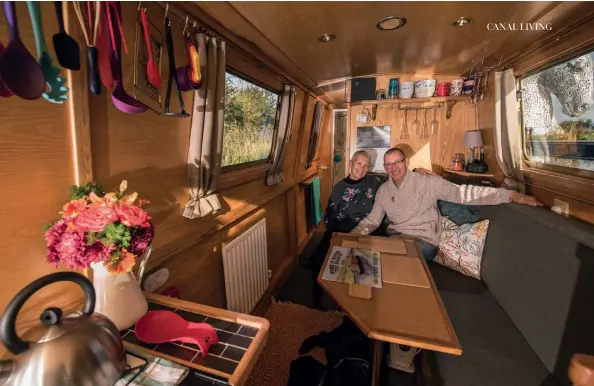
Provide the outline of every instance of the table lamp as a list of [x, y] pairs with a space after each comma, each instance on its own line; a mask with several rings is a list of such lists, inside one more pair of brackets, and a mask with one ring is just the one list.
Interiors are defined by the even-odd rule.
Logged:
[[464, 139], [464, 143], [466, 147], [470, 148], [470, 157], [469, 162], [471, 163], [475, 162], [475, 157], [474, 152], [474, 148], [483, 146], [483, 142], [481, 132], [480, 130], [470, 130], [465, 133]]

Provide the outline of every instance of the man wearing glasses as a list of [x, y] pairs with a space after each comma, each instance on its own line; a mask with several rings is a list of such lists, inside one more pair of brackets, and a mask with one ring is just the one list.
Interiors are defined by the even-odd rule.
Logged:
[[[326, 231], [320, 243], [312, 255], [307, 265], [312, 270], [314, 286], [313, 291], [313, 297], [314, 303], [319, 303], [323, 292], [316, 279], [321, 268], [326, 254], [330, 246], [331, 237], [333, 232], [349, 233], [371, 212], [378, 189], [387, 179], [382, 176], [368, 174], [371, 158], [367, 152], [360, 150], [354, 153], [350, 161], [349, 175], [334, 186], [329, 199], [324, 219]], [[434, 174], [427, 169], [419, 168], [417, 173], [424, 174]], [[368, 233], [376, 231], [383, 219], [383, 214], [377, 226]]]
[[389, 180], [378, 189], [372, 211], [350, 232], [357, 234], [371, 234], [379, 225], [386, 214], [390, 222], [388, 229], [388, 235], [400, 234], [418, 238], [425, 260], [433, 260], [437, 252], [440, 232], [439, 223], [439, 214], [437, 204], [438, 199], [461, 204], [474, 205], [495, 205], [512, 202], [535, 206], [543, 206], [536, 198], [506, 189], [467, 185], [457, 185], [436, 176], [409, 172], [408, 168], [409, 162], [402, 150], [398, 148], [392, 148], [384, 154], [384, 166], [389, 176]]

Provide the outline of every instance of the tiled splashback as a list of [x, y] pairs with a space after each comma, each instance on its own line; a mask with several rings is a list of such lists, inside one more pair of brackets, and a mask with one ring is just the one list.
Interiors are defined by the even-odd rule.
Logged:
[[[187, 343], [175, 342], [159, 344], [147, 344], [139, 341], [132, 328], [122, 332], [123, 341], [152, 350], [155, 355], [163, 354], [173, 357], [198, 365], [209, 368], [228, 375], [228, 377], [232, 375], [258, 332], [257, 328], [243, 325], [207, 316], [190, 311], [178, 309], [155, 303], [149, 301], [149, 311], [160, 310], [166, 310], [174, 312], [189, 321], [199, 323], [208, 323], [216, 329], [219, 339], [219, 343], [210, 347], [207, 357], [203, 357], [199, 350], [198, 346]], [[214, 384], [226, 384], [224, 377], [219, 377], [208, 374], [207, 377], [211, 378], [216, 383], [204, 383], [205, 385]], [[200, 371], [191, 368], [189, 378], [200, 377]]]

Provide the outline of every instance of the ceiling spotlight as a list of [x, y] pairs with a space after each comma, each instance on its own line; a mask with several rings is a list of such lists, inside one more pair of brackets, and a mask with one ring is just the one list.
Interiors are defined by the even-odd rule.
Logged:
[[321, 36], [317, 39], [321, 42], [329, 42], [337, 38], [336, 37], [336, 36], [332, 34], [325, 34]]
[[470, 24], [472, 20], [468, 18], [462, 17], [459, 18], [455, 20], [454, 20], [452, 24], [457, 27], [462, 27], [466, 26]]
[[395, 16], [391, 16], [383, 19], [379, 21], [376, 25], [377, 28], [381, 30], [387, 31], [388, 30], [394, 30], [400, 28], [406, 24], [406, 18]]

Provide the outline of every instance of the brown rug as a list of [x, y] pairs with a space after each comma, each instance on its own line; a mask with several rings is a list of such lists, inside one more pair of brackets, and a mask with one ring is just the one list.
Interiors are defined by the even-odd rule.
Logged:
[[[343, 313], [336, 311], [325, 312], [312, 309], [297, 304], [278, 302], [273, 301], [269, 309], [264, 317], [270, 322], [270, 327], [268, 341], [245, 386], [287, 386], [291, 362], [299, 357], [298, 350], [305, 339], [324, 331], [330, 331], [339, 326], [342, 321]], [[308, 353], [326, 365], [326, 360], [323, 349], [316, 348]]]

